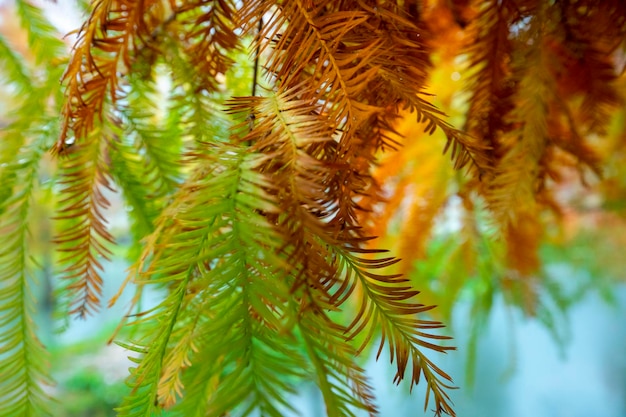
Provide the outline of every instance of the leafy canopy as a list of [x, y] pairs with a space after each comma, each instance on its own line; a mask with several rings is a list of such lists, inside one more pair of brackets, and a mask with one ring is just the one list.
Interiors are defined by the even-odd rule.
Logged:
[[[437, 415], [455, 415], [448, 393], [453, 380], [426, 355], [451, 350], [437, 330], [443, 325], [425, 315], [433, 306], [420, 303], [410, 278], [415, 275], [414, 261], [426, 257], [426, 239], [452, 195], [461, 201], [465, 222], [450, 252], [431, 253], [432, 259], [461, 258], [468, 262], [446, 285], [446, 318], [466, 276], [479, 268], [489, 289], [477, 304], [489, 305], [495, 285], [528, 313], [539, 313], [536, 275], [545, 214], [563, 212], [555, 192], [565, 171], [574, 167], [599, 173], [604, 158], [592, 141], [606, 134], [610, 118], [622, 103], [623, 72], [616, 57], [626, 41], [626, 8], [622, 1], [458, 1], [214, 0], [172, 1], [92, 0], [70, 54], [40, 9], [26, 0], [14, 3], [27, 39], [27, 53], [7, 37], [0, 37], [4, 105], [11, 108], [0, 135], [0, 230], [6, 241], [0, 249], [0, 366], [8, 376], [0, 382], [0, 400], [9, 415], [50, 416], [50, 402], [43, 385], [49, 383], [45, 351], [35, 334], [33, 285], [37, 285], [39, 212], [54, 210], [55, 263], [61, 278], [60, 309], [65, 315], [84, 317], [102, 308], [103, 262], [119, 252], [108, 219], [111, 193], [120, 193], [131, 217], [130, 281], [138, 288], [125, 325], [132, 336], [117, 343], [131, 351], [130, 393], [118, 409], [119, 416], [153, 416], [165, 409], [182, 416], [223, 416], [231, 412], [277, 416], [293, 406], [286, 400], [301, 380], [316, 381], [330, 416], [354, 416], [358, 409], [376, 416], [375, 397], [356, 356], [380, 339], [377, 356], [386, 348], [396, 368], [395, 383], [408, 379], [412, 388], [424, 378]], [[457, 67], [466, 77], [461, 121], [453, 127], [426, 92], [437, 61], [443, 68]], [[503, 241], [501, 266], [483, 258], [469, 262], [475, 252], [483, 253], [491, 233]], [[157, 288], [165, 294], [158, 304], [144, 311], [139, 306], [145, 288]], [[399, 222], [404, 230], [397, 239], [377, 241]], [[439, 153], [449, 151], [458, 176]], [[403, 262], [386, 253], [385, 246], [405, 258]], [[487, 210], [489, 222], [478, 219]]]

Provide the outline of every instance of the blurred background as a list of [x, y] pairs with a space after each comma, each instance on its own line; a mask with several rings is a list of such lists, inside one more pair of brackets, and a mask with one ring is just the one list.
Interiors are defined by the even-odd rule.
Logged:
[[[537, 267], [522, 275], [507, 264], [507, 250], [493, 229], [479, 199], [468, 200], [462, 195], [463, 175], [453, 170], [447, 157], [440, 157], [445, 139], [436, 134], [426, 141], [423, 129], [408, 118], [398, 128], [405, 136], [402, 154], [384, 154], [375, 175], [393, 201], [371, 218], [373, 233], [381, 237], [376, 245], [387, 247], [405, 260], [403, 271], [422, 292], [420, 302], [438, 304], [433, 317], [444, 321], [458, 351], [430, 357], [453, 377], [458, 388], [451, 393], [459, 417], [578, 417], [626, 417], [626, 163], [622, 142], [626, 136], [626, 110], [618, 108], [604, 141], [597, 140], [606, 166], [603, 178], [579, 173], [572, 167], [554, 187], [556, 197], [566, 210], [544, 215], [541, 240], [525, 248], [520, 244], [516, 249], [519, 257], [538, 257]], [[64, 321], [54, 316], [55, 275], [49, 240], [51, 227], [49, 194], [55, 190], [43, 188], [40, 200], [41, 222], [30, 227], [40, 239], [41, 286], [38, 319], [41, 339], [50, 351], [58, 417], [88, 417], [115, 416], [114, 408], [128, 390], [124, 383], [130, 364], [125, 349], [107, 342], [126, 311], [133, 290], [129, 288], [115, 306], [83, 321]], [[430, 408], [424, 411], [424, 383], [410, 393], [406, 385], [393, 386], [393, 372], [384, 353], [377, 362], [374, 351], [363, 355], [383, 417], [432, 415]], [[465, 62], [444, 51], [437, 55], [431, 83], [436, 103], [447, 111], [454, 126], [463, 126]], [[0, 36], [19, 58], [33, 68], [33, 84], [56, 73], [47, 66], [55, 63], [35, 61], [26, 18], [18, 15], [15, 1], [0, 0]], [[109, 224], [118, 242], [113, 262], [105, 263], [104, 300], [110, 300], [126, 277], [126, 255], [130, 240], [126, 208], [118, 193], [110, 193]], [[83, 4], [61, 1], [21, 3], [39, 7], [59, 38], [80, 26]], [[313, 386], [304, 385], [292, 402], [306, 417], [324, 416], [323, 400]], [[15, 87], [3, 77], [0, 86], [0, 127], [7, 126], [15, 101]], [[462, 43], [447, 25], [445, 2], [432, 1], [432, 13], [448, 46]], [[237, 67], [231, 77], [249, 76], [249, 67]], [[143, 301], [147, 306], [155, 303], [160, 294], [149, 292]], [[69, 52], [73, 35], [63, 38]], [[623, 74], [618, 89], [626, 86]]]

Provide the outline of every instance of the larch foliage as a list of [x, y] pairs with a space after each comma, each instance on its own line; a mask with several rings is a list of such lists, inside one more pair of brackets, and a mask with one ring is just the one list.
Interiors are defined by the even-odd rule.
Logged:
[[[54, 210], [56, 265], [62, 284], [59, 307], [68, 316], [86, 317], [102, 308], [103, 262], [119, 253], [107, 216], [111, 195], [117, 192], [129, 210], [131, 244], [129, 281], [137, 288], [132, 312], [145, 288], [157, 288], [165, 294], [155, 307], [130, 314], [121, 324], [133, 330], [128, 341], [119, 333], [118, 344], [131, 351], [130, 392], [116, 411], [123, 417], [155, 416], [167, 409], [179, 416], [276, 415], [294, 407], [287, 400], [301, 381], [314, 380], [323, 396], [328, 416], [378, 415], [375, 395], [357, 356], [377, 342], [377, 359], [386, 351], [395, 368], [395, 383], [407, 380], [411, 388], [424, 380], [435, 415], [456, 415], [448, 393], [455, 383], [430, 355], [453, 350], [431, 314], [434, 305], [422, 302], [409, 277], [414, 261], [428, 256], [425, 242], [452, 186], [466, 213], [458, 254], [467, 260], [479, 231], [472, 217], [479, 205], [490, 213], [490, 224], [504, 243], [506, 286], [528, 312], [535, 309], [537, 250], [543, 234], [542, 216], [546, 209], [558, 214], [561, 206], [552, 192], [564, 167], [600, 172], [603, 159], [592, 141], [605, 135], [612, 114], [624, 101], [617, 86], [623, 77], [623, 50], [626, 40], [626, 7], [622, 1], [464, 0], [460, 1], [374, 0], [92, 0], [69, 53], [40, 9], [27, 0], [16, 0], [15, 6], [28, 39], [28, 55], [3, 34], [0, 38], [3, 82], [9, 92], [3, 99], [12, 109], [0, 122], [0, 232], [5, 240], [0, 250], [0, 403], [11, 416], [50, 416], [46, 357], [32, 321], [38, 255], [33, 239], [38, 204]], [[428, 86], [439, 62], [461, 61], [467, 104], [461, 123], [449, 121]], [[405, 231], [393, 245], [375, 239], [399, 216]], [[460, 289], [459, 279], [448, 283], [452, 299]], [[51, 202], [35, 198], [43, 190], [55, 195]]]

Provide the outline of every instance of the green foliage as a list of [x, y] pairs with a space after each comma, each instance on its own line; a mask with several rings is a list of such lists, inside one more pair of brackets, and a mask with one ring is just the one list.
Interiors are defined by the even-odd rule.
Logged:
[[0, 400], [3, 416], [41, 416], [52, 415], [52, 404], [47, 392], [52, 381], [49, 375], [48, 354], [39, 339], [33, 318], [37, 309], [34, 288], [41, 285], [36, 272], [39, 266], [31, 249], [37, 246], [38, 227], [41, 223], [35, 208], [45, 180], [47, 160], [46, 154], [58, 134], [57, 125], [61, 94], [57, 83], [62, 71], [60, 58], [65, 52], [61, 42], [39, 8], [19, 0], [16, 4], [21, 23], [27, 28], [28, 46], [37, 54], [37, 60], [30, 66], [5, 37], [0, 39], [0, 52], [3, 64], [0, 73], [2, 84], [10, 87], [9, 102], [3, 106], [11, 109], [2, 121], [4, 125], [0, 133], [0, 180], [2, 184], [0, 195], [0, 233], [5, 240], [0, 250], [0, 367], [2, 374], [0, 385]]
[[[285, 383], [275, 379], [274, 372], [283, 377], [297, 370], [300, 362], [297, 352], [289, 348], [293, 343], [288, 332], [282, 330], [282, 311], [289, 298], [288, 286], [281, 284], [279, 262], [276, 258], [276, 247], [281, 241], [257, 210], [273, 209], [260, 186], [268, 186], [265, 179], [252, 171], [260, 157], [245, 156], [244, 150], [226, 147], [211, 151], [179, 192], [174, 204], [169, 206], [161, 217], [136, 269], [142, 284], [166, 284], [170, 288], [168, 297], [146, 317], [142, 317], [132, 325], [154, 326], [154, 331], [146, 333], [148, 338], [134, 343], [132, 350], [145, 354], [133, 373], [134, 394], [120, 407], [121, 415], [150, 415], [162, 404], [171, 406], [182, 393], [184, 379], [189, 378], [196, 383], [184, 384], [202, 393], [196, 396], [190, 393], [189, 403], [183, 403], [186, 411], [200, 410], [207, 391], [205, 386], [220, 377], [217, 393], [211, 395], [220, 400], [209, 408], [212, 415], [220, 415], [248, 397], [252, 409], [259, 406], [270, 415], [277, 415], [272, 402], [280, 399], [279, 393], [285, 389]], [[196, 367], [187, 374], [182, 371], [192, 363], [216, 363], [221, 366]], [[150, 256], [153, 260], [145, 271], [143, 261]], [[230, 370], [229, 375], [222, 376], [223, 370]], [[273, 352], [283, 353], [278, 358]]]
[[51, 415], [50, 401], [43, 386], [52, 384], [47, 371], [48, 363], [47, 354], [36, 334], [36, 328], [32, 318], [35, 312], [35, 302], [32, 289], [38, 282], [33, 273], [34, 265], [32, 259], [28, 257], [27, 248], [33, 243], [27, 226], [33, 221], [30, 206], [36, 184], [38, 163], [46, 148], [36, 143], [25, 150], [25, 155], [9, 169], [21, 180], [13, 184], [12, 195], [0, 204], [0, 230], [5, 240], [0, 252], [0, 328], [2, 332], [0, 339], [0, 366], [3, 376], [0, 386], [0, 401], [3, 405], [3, 415], [36, 416]]
[[116, 413], [114, 409], [123, 397], [123, 393], [128, 390], [122, 381], [112, 385], [107, 384], [103, 379], [101, 372], [97, 370], [86, 370], [81, 373], [72, 376], [66, 381], [64, 381], [63, 402], [63, 407], [57, 406], [55, 415], [59, 417], [114, 417]]

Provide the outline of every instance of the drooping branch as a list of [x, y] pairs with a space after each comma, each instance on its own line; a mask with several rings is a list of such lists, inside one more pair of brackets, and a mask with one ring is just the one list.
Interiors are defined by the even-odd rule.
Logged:
[[94, 2], [92, 12], [88, 19], [77, 32], [78, 38], [73, 50], [73, 54], [62, 80], [67, 82], [65, 103], [63, 109], [63, 119], [61, 133], [53, 151], [62, 154], [66, 147], [67, 141], [73, 143], [84, 138], [92, 131], [96, 120], [101, 120], [105, 103], [108, 99], [113, 103], [118, 99], [120, 91], [119, 83], [120, 71], [127, 72], [131, 66], [131, 54], [136, 47], [138, 41], [143, 35], [148, 36], [151, 31], [145, 23], [144, 12], [153, 5], [154, 1], [114, 0], [99, 0]]

